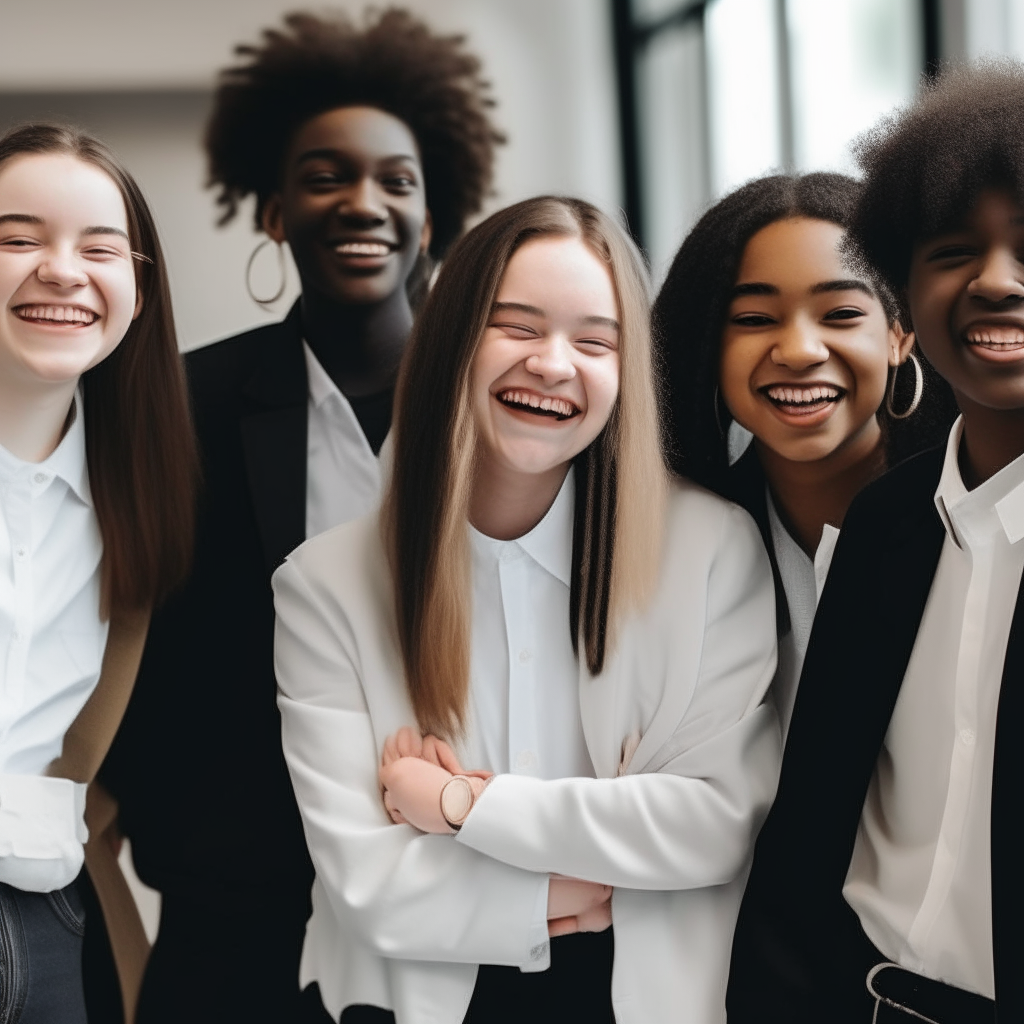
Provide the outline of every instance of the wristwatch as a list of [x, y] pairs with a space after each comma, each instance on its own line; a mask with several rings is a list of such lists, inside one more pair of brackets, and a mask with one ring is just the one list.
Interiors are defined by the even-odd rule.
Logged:
[[441, 813], [446, 822], [454, 832], [458, 832], [467, 817], [473, 806], [475, 798], [472, 786], [468, 778], [461, 775], [455, 775], [443, 785], [440, 795], [440, 807]]

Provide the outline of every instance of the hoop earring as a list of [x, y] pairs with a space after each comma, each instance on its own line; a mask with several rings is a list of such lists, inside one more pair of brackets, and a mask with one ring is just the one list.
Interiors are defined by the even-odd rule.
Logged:
[[899, 371], [899, 366], [895, 367], [886, 395], [885, 403], [888, 414], [893, 418], [899, 420], [906, 419], [914, 413], [919, 405], [923, 394], [924, 384], [923, 370], [919, 361], [914, 354], [910, 353], [907, 358], [913, 363], [915, 374], [915, 385], [913, 398], [908, 408], [902, 413], [896, 412], [893, 406], [896, 378]]
[[251, 299], [256, 303], [265, 308], [271, 306], [283, 296], [287, 286], [287, 273], [282, 243], [277, 243], [277, 250], [279, 270], [281, 282], [279, 288], [271, 298], [260, 298], [254, 294], [251, 284], [251, 271], [258, 253], [273, 240], [268, 238], [260, 242], [252, 252], [247, 263], [245, 275], [245, 282], [247, 291]]

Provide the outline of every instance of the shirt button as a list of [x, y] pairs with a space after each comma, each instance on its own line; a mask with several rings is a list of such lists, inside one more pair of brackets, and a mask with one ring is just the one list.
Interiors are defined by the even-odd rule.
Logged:
[[16, 550], [16, 554], [18, 558], [24, 558], [26, 554], [26, 548], [23, 546], [19, 546]]
[[532, 750], [524, 750], [519, 752], [516, 759], [516, 767], [522, 770], [530, 768], [534, 766], [536, 762], [536, 757]]
[[975, 732], [971, 729], [965, 728], [960, 730], [959, 736], [961, 740], [965, 745], [970, 746], [974, 744], [975, 740]]
[[530, 661], [531, 657], [532, 657], [531, 653], [528, 649], [524, 649], [519, 652], [519, 661], [524, 664]]
[[34, 482], [37, 484], [42, 484], [46, 482], [47, 478], [45, 474], [40, 472], [34, 475]]

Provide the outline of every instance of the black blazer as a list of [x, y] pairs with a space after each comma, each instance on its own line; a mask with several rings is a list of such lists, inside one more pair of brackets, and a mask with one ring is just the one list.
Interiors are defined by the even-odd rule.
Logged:
[[101, 776], [121, 804], [121, 826], [131, 840], [139, 876], [152, 887], [269, 885], [284, 899], [293, 892], [297, 914], [308, 914], [308, 896], [313, 874], [281, 749], [273, 657], [274, 608], [270, 580], [272, 572], [305, 537], [308, 384], [296, 304], [284, 322], [262, 327], [189, 353], [185, 359], [201, 453], [203, 478], [194, 569], [186, 587], [154, 615], [135, 691]]
[[[864, 973], [878, 960], [841, 892], [850, 863], [863, 804], [911, 654], [946, 534], [933, 502], [945, 452], [939, 448], [911, 459], [865, 490], [848, 512], [815, 620], [787, 744], [778, 797], [758, 840], [753, 868], [737, 928], [728, 996], [729, 1022], [772, 1021], [871, 1020]], [[1024, 769], [1024, 604], [1018, 597], [1008, 642], [998, 708], [992, 803], [992, 902], [997, 1020], [1024, 1020], [1024, 973], [1021, 969], [1024, 880], [1017, 833]]]

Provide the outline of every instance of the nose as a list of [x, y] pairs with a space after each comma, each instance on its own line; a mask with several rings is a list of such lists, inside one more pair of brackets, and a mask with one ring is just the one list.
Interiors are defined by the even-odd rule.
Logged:
[[968, 285], [967, 293], [973, 299], [990, 305], [1018, 305], [1024, 298], [1024, 268], [1011, 248], [1004, 246], [996, 246], [986, 253], [977, 276]]
[[526, 358], [524, 365], [527, 371], [541, 378], [545, 385], [551, 386], [574, 378], [577, 372], [572, 357], [574, 350], [567, 337], [559, 333], [547, 336], [538, 348]]
[[777, 334], [770, 355], [772, 363], [797, 371], [804, 370], [827, 361], [829, 357], [829, 349], [820, 337], [815, 323], [808, 319], [796, 318], [782, 325]]
[[66, 248], [46, 250], [36, 272], [40, 282], [56, 285], [61, 288], [70, 288], [81, 287], [88, 284], [89, 278], [72, 251]]
[[355, 221], [362, 225], [376, 225], [386, 222], [388, 215], [387, 207], [383, 201], [380, 188], [375, 180], [367, 175], [355, 180], [344, 192], [337, 212], [345, 219]]

